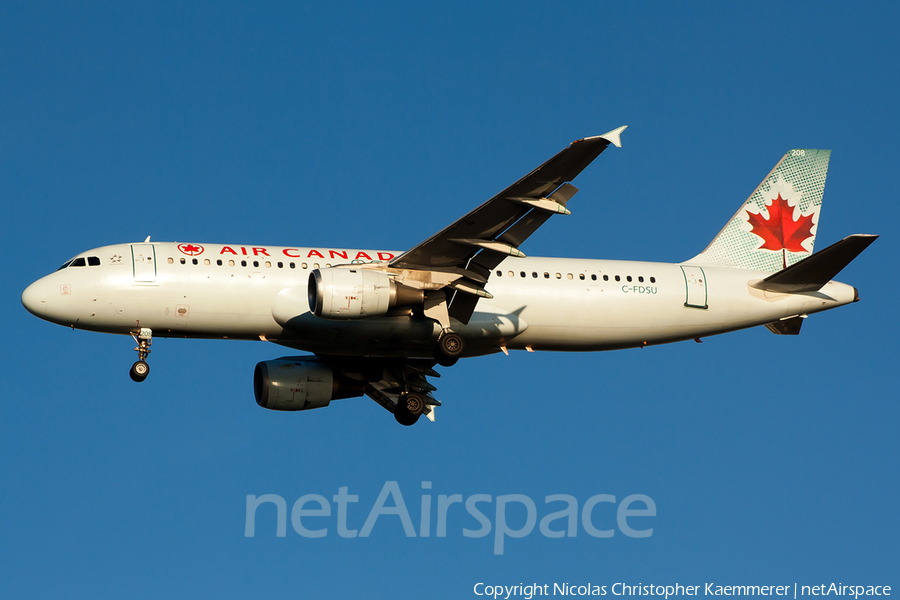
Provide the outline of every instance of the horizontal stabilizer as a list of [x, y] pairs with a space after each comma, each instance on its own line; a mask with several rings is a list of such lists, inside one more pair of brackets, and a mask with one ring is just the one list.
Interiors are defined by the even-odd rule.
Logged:
[[796, 293], [817, 291], [832, 279], [875, 240], [879, 236], [866, 234], [855, 234], [848, 237], [752, 285], [759, 289], [784, 293]]
[[799, 335], [804, 318], [800, 316], [797, 316], [766, 324], [765, 327], [777, 335]]

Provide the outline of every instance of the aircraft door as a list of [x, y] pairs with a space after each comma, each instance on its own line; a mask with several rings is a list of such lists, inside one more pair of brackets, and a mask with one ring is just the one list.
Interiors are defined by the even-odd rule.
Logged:
[[156, 268], [155, 247], [151, 244], [134, 244], [131, 246], [133, 261], [134, 283], [151, 283], [155, 282], [157, 273]]
[[702, 268], [694, 266], [681, 266], [685, 280], [686, 292], [686, 298], [684, 306], [704, 309], [708, 309], [707, 296], [706, 278]]

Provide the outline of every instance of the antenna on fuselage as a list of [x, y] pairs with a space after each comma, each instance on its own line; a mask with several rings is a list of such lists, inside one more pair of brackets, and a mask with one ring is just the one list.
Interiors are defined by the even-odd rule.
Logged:
[[148, 235], [146, 239], [145, 238], [144, 243], [146, 243], [150, 242], [150, 240], [151, 236]]

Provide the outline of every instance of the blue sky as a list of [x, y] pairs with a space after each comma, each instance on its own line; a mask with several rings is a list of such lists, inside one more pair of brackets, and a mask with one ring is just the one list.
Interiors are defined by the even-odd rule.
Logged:
[[[896, 269], [897, 7], [888, 3], [491, 3], [302, 5], [298, 3], [103, 4], [6, 2], [0, 5], [0, 187], [3, 254], [7, 263], [0, 352], [5, 383], [0, 415], [0, 586], [5, 597], [440, 597], [472, 597], [475, 583], [820, 584], [896, 585], [898, 454], [896, 446]], [[143, 240], [406, 249], [453, 221], [579, 137], [599, 134], [624, 124], [623, 148], [608, 150], [578, 178], [572, 218], [553, 219], [522, 247], [527, 254], [683, 261], [703, 248], [788, 148], [832, 148], [818, 248], [856, 232], [883, 236], [839, 276], [859, 289], [863, 302], [807, 319], [800, 337], [775, 337], [762, 327], [693, 343], [596, 354], [516, 354], [463, 361], [438, 379], [439, 422], [404, 429], [370, 399], [342, 400], [323, 410], [293, 414], [264, 411], [253, 402], [251, 383], [254, 363], [290, 353], [267, 343], [156, 340], [150, 379], [138, 386], [126, 376], [134, 357], [131, 339], [63, 329], [29, 316], [18, 300], [23, 288], [83, 249]], [[397, 482], [417, 529], [421, 495], [527, 495], [546, 516], [545, 498], [646, 495], [657, 505], [650, 538], [576, 536], [550, 540], [536, 530], [494, 554], [494, 535], [468, 539], [461, 531], [479, 526], [465, 511], [450, 512], [446, 538], [406, 538], [398, 516], [381, 516], [368, 538], [342, 539], [334, 516], [310, 521], [329, 528], [324, 538], [276, 537], [273, 507], [260, 508], [255, 538], [244, 536], [246, 496], [277, 493], [291, 506], [302, 495], [356, 494], [347, 523], [359, 530], [387, 481]], [[597, 526], [615, 526], [615, 507], [603, 503], [594, 513]], [[522, 505], [507, 510], [511, 528], [525, 523]]]

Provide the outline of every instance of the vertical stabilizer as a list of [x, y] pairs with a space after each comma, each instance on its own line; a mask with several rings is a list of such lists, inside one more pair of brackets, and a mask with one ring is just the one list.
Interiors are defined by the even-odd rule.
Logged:
[[703, 252], [686, 263], [691, 264], [735, 267], [775, 272], [798, 262], [813, 252], [831, 150], [793, 149], [786, 153], [774, 168]]

